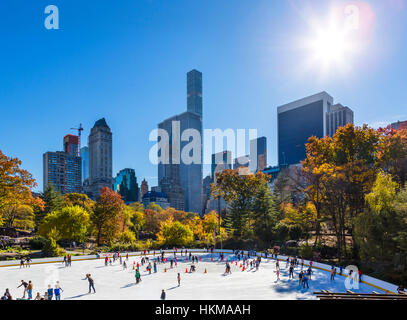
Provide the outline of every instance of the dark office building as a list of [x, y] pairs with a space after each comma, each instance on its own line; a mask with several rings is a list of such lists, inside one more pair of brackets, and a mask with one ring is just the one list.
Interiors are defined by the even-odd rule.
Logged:
[[305, 146], [309, 137], [314, 136], [321, 138], [327, 135], [326, 115], [333, 103], [333, 98], [325, 92], [324, 92], [278, 107], [278, 157], [279, 165], [286, 165], [297, 164], [306, 158], [306, 151]]
[[122, 197], [123, 201], [127, 204], [134, 202], [139, 201], [139, 190], [137, 180], [134, 169], [127, 168], [120, 171], [117, 175], [114, 182], [114, 191], [118, 192]]

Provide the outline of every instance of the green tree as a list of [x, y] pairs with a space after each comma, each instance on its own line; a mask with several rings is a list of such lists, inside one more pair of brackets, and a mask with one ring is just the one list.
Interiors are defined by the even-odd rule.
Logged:
[[44, 192], [40, 196], [40, 197], [44, 203], [44, 207], [43, 210], [34, 210], [36, 229], [41, 225], [43, 220], [45, 216], [54, 211], [62, 209], [64, 205], [64, 199], [62, 195], [57, 191], [56, 192], [55, 188], [50, 184], [46, 186]]
[[361, 258], [365, 261], [391, 261], [394, 255], [398, 250], [397, 235], [400, 230], [400, 226], [404, 224], [401, 218], [397, 213], [394, 206], [397, 195], [397, 184], [392, 179], [390, 175], [383, 172], [379, 172], [371, 192], [365, 196], [369, 207], [355, 219], [355, 237], [359, 246]]
[[275, 227], [279, 219], [279, 211], [276, 205], [276, 200], [267, 183], [262, 186], [260, 186], [258, 191], [254, 198], [252, 209], [254, 221], [254, 229], [255, 233], [261, 240], [266, 241], [270, 241], [273, 237], [272, 231]]
[[58, 240], [62, 239], [66, 240], [82, 242], [86, 240], [87, 235], [90, 223], [90, 215], [86, 210], [79, 206], [69, 206], [52, 212], [45, 217], [44, 220], [39, 229], [39, 234], [49, 239], [52, 233], [54, 239]]
[[194, 236], [193, 232], [188, 225], [181, 224], [179, 221], [175, 221], [171, 218], [161, 224], [160, 230], [157, 236], [159, 243], [163, 245], [176, 246], [182, 246], [190, 244], [194, 240]]

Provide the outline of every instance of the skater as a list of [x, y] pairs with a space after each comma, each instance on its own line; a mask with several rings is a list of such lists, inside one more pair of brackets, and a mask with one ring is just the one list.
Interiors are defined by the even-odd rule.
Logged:
[[360, 268], [358, 271], [359, 279], [360, 284], [362, 281], [362, 271]]
[[154, 262], [153, 266], [154, 270], [154, 273], [157, 273], [157, 265], [155, 261]]
[[306, 285], [308, 289], [309, 287], [308, 282], [308, 278], [306, 274], [304, 272], [303, 277], [303, 287], [304, 289]]
[[31, 300], [32, 298], [32, 296], [33, 284], [30, 280], [27, 287], [28, 297], [28, 299]]
[[23, 268], [24, 268], [24, 260], [22, 257], [20, 260], [20, 269]]
[[31, 258], [29, 257], [27, 257], [26, 260], [26, 266], [30, 267]]
[[310, 281], [311, 279], [311, 277], [312, 271], [310, 266], [307, 270], [307, 275], [309, 279]]
[[180, 273], [178, 273], [177, 277], [178, 285], [179, 288], [181, 280]]
[[89, 293], [91, 293], [91, 290], [92, 288], [95, 294], [96, 292], [94, 285], [94, 281], [92, 277], [91, 279], [91, 274], [86, 274], [86, 277], [89, 283]]
[[123, 261], [123, 270], [128, 268], [127, 267], [126, 261]]
[[136, 278], [136, 284], [138, 284], [141, 280], [141, 276], [138, 268], [137, 267], [135, 276]]
[[109, 265], [108, 264], [108, 258], [106, 255], [105, 260], [105, 266]]
[[330, 279], [331, 281], [335, 280], [336, 270], [336, 269], [333, 265], [331, 268], [331, 272], [330, 270], [331, 275]]
[[61, 300], [61, 291], [63, 291], [57, 283], [55, 286], [54, 292], [55, 298], [55, 300]]
[[52, 285], [48, 285], [47, 293], [48, 297], [48, 300], [52, 300], [53, 296], [53, 290], [51, 286]]
[[22, 297], [24, 300], [27, 291], [28, 283], [23, 280], [21, 280], [21, 284], [16, 288], [18, 288], [22, 286], [24, 287], [23, 297]]
[[166, 298], [166, 294], [163, 288], [162, 290], [161, 297], [160, 295], [161, 300], [165, 300]]
[[290, 278], [294, 279], [294, 274], [293, 273], [294, 269], [293, 265], [290, 265], [289, 270], [289, 279], [292, 279]]
[[303, 274], [302, 270], [299, 274], [299, 284], [301, 287], [303, 280]]
[[279, 267], [276, 271], [277, 281], [277, 282], [281, 279], [279, 278], [280, 272]]

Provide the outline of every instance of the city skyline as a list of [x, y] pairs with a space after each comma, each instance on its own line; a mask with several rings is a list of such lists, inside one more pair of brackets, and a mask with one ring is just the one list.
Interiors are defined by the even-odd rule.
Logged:
[[[293, 62], [301, 55], [286, 44], [277, 34], [282, 33], [293, 38], [307, 23], [298, 18], [305, 12], [298, 1], [281, 4], [272, 4], [268, 1], [247, 4], [237, 0], [232, 13], [228, 4], [209, 1], [204, 9], [197, 4], [181, 1], [184, 5], [174, 9], [168, 3], [159, 7], [148, 1], [124, 2], [119, 9], [102, 1], [102, 7], [110, 12], [112, 21], [103, 21], [102, 12], [90, 5], [75, 1], [65, 4], [59, 1], [61, 30], [48, 31], [43, 28], [43, 6], [29, 4], [20, 10], [14, 10], [14, 4], [1, 4], [2, 12], [18, 12], [16, 18], [21, 20], [16, 32], [13, 24], [6, 18], [0, 23], [7, 46], [0, 56], [7, 63], [0, 77], [0, 101], [5, 113], [0, 133], [0, 144], [3, 152], [22, 161], [25, 168], [32, 172], [38, 183], [37, 191], [42, 189], [42, 153], [60, 149], [60, 137], [74, 132], [69, 129], [82, 123], [84, 127], [83, 137], [87, 137], [94, 122], [105, 116], [114, 134], [113, 149], [113, 173], [125, 168], [134, 168], [140, 181], [145, 177], [150, 186], [158, 185], [156, 167], [149, 162], [148, 153], [151, 146], [148, 135], [158, 121], [180, 113], [185, 109], [185, 72], [195, 68], [205, 74], [205, 114], [203, 128], [258, 128], [258, 135], [268, 138], [268, 165], [277, 165], [277, 106], [326, 90], [345, 106], [350, 106], [355, 113], [355, 125], [366, 123], [376, 127], [407, 119], [405, 104], [407, 97], [403, 85], [406, 81], [405, 64], [406, 45], [397, 37], [406, 26], [406, 9], [390, 5], [391, 1], [371, 1], [376, 23], [370, 46], [351, 75], [340, 76], [334, 72], [331, 77], [320, 81], [308, 81], [313, 73], [308, 73], [303, 77], [291, 77], [296, 71]], [[182, 40], [195, 35], [199, 39], [192, 50], [184, 52], [189, 42]], [[29, 60], [24, 54], [31, 49], [33, 39], [38, 43]], [[122, 19], [123, 9], [130, 13], [132, 19]], [[80, 34], [89, 45], [77, 48], [83, 42], [76, 37]], [[202, 9], [199, 15], [185, 16], [198, 8]], [[318, 13], [329, 9], [328, 5], [318, 7]], [[210, 171], [210, 166], [204, 166], [203, 177]], [[61, 118], [59, 110], [71, 110]], [[159, 54], [152, 50], [159, 45], [162, 49]], [[199, 26], [200, 21], [209, 21], [213, 23]], [[150, 18], [145, 20], [137, 19], [143, 14]], [[216, 45], [220, 41], [225, 43], [220, 47]], [[240, 19], [250, 12], [247, 18]], [[38, 11], [38, 16], [31, 14]]]

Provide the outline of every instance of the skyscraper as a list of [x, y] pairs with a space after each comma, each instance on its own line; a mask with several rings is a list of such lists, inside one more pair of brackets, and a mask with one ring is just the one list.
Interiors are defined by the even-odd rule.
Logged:
[[114, 182], [114, 190], [122, 196], [123, 201], [127, 204], [134, 202], [139, 201], [139, 190], [137, 180], [134, 169], [127, 168], [120, 171], [117, 175]]
[[79, 137], [75, 135], [67, 134], [69, 135], [64, 136], [63, 143], [63, 148], [64, 152], [68, 154], [77, 156], [79, 151]]
[[259, 170], [260, 171], [264, 170], [267, 166], [267, 141], [266, 137], [259, 137], [261, 138], [254, 139], [250, 141], [250, 164], [249, 166], [250, 170], [254, 173]]
[[82, 181], [85, 181], [89, 176], [89, 148], [86, 146], [85, 146], [80, 149], [80, 154], [82, 161]]
[[194, 69], [187, 73], [187, 111], [195, 113], [202, 117], [203, 113], [202, 90], [202, 73]]
[[331, 106], [330, 110], [327, 112], [326, 117], [327, 117], [326, 121], [327, 125], [327, 135], [331, 136], [332, 137], [336, 132], [338, 128], [344, 126], [349, 123], [353, 123], [354, 121], [354, 115], [353, 111], [349, 108], [341, 105], [342, 104], [336, 104]]
[[[167, 119], [158, 125], [158, 128], [166, 131], [170, 139], [168, 147], [169, 155], [169, 164], [163, 164], [161, 162], [158, 166], [158, 180], [163, 193], [167, 194], [171, 207], [175, 201], [180, 204], [180, 198], [175, 200], [177, 192], [184, 193], [184, 209], [189, 212], [202, 213], [202, 75], [199, 71], [193, 70], [187, 73], [187, 112], [185, 112]], [[185, 163], [181, 156], [181, 151], [193, 140], [190, 135], [188, 141], [181, 141], [181, 135], [191, 129], [199, 135], [197, 145], [199, 150], [193, 148], [188, 156], [195, 157], [200, 161], [189, 163]], [[178, 142], [176, 145], [172, 143], [174, 138]]]
[[215, 173], [217, 168], [222, 171], [226, 169], [232, 169], [231, 151], [223, 151], [213, 154], [212, 155], [211, 171], [211, 175], [212, 179], [214, 179]]
[[147, 182], [144, 178], [142, 182], [141, 181], [140, 192], [140, 203], [142, 200], [144, 195], [149, 191], [149, 187]]
[[300, 163], [306, 156], [305, 144], [307, 143], [309, 137], [314, 136], [321, 138], [327, 135], [326, 113], [330, 110], [330, 107], [333, 103], [333, 98], [325, 92], [323, 92], [286, 104], [278, 107], [278, 157], [279, 165], [289, 164], [288, 165]]
[[353, 111], [347, 107], [345, 107], [340, 104], [333, 105], [333, 98], [325, 91], [278, 107], [278, 157], [280, 166], [285, 165], [298, 164], [306, 158], [306, 152], [305, 145], [308, 141], [308, 137], [315, 136], [319, 138], [334, 135], [337, 129], [353, 121]]
[[89, 156], [89, 183], [87, 193], [93, 199], [97, 199], [100, 194], [101, 188], [105, 187], [112, 188], [113, 183], [112, 174], [112, 133], [104, 118], [103, 118], [95, 122], [95, 124], [88, 138]]
[[249, 167], [250, 163], [250, 155], [246, 155], [244, 156], [237, 157], [234, 159], [233, 166], [234, 171], [240, 167]]
[[82, 185], [81, 180], [82, 176], [81, 167], [81, 159], [77, 154], [79, 140], [78, 136], [68, 135], [63, 138], [64, 144], [64, 151], [50, 152], [43, 153], [43, 186], [44, 190], [49, 185], [51, 185], [62, 194], [73, 193], [80, 193], [82, 190]]

